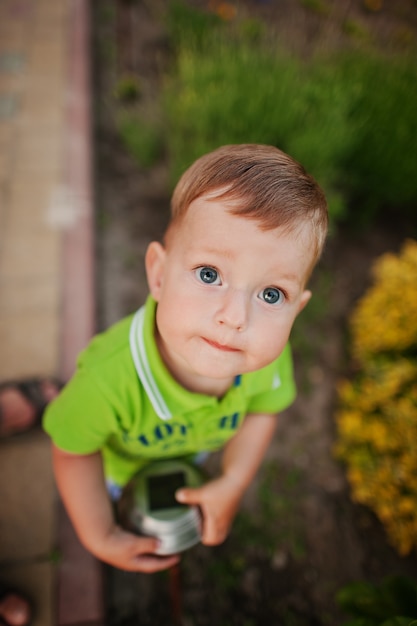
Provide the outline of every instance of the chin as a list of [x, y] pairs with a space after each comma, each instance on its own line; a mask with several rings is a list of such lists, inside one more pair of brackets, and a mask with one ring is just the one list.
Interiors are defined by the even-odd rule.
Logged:
[[222, 358], [222, 354], [213, 361], [204, 362], [202, 358], [198, 359], [191, 364], [191, 368], [195, 374], [199, 376], [216, 380], [223, 380], [229, 378], [233, 378], [239, 375], [255, 371], [267, 365], [270, 361], [253, 363], [243, 359], [238, 359]]
[[241, 373], [240, 368], [238, 369], [233, 367], [227, 366], [222, 367], [221, 363], [210, 364], [204, 365], [198, 362], [193, 369], [195, 374], [200, 377], [216, 380], [222, 380], [230, 378], [233, 378]]
[[221, 381], [229, 378], [233, 378], [239, 374], [240, 372], [231, 371], [230, 369], [226, 370], [221, 368], [198, 368], [195, 372], [197, 376], [204, 378]]

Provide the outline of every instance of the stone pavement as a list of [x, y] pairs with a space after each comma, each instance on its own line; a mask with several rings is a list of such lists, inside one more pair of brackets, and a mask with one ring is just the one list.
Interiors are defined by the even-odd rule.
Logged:
[[[54, 375], [66, 381], [73, 369], [76, 355], [94, 331], [94, 287], [93, 230], [89, 60], [90, 8], [88, 0], [3, 0], [0, 4], [0, 381], [36, 376]], [[55, 489], [51, 466], [49, 440], [40, 430], [0, 441], [0, 580], [17, 587], [29, 595], [35, 608], [34, 626], [71, 625], [98, 625], [103, 623], [101, 566], [80, 546], [64, 513]]]

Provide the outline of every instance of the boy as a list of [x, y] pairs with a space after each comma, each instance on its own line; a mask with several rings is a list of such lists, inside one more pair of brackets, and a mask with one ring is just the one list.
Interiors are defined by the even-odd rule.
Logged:
[[221, 475], [197, 489], [182, 488], [176, 495], [179, 502], [199, 505], [203, 515], [203, 544], [216, 545], [225, 539], [244, 492], [257, 470], [275, 430], [276, 413], [292, 403], [295, 393], [288, 340], [294, 320], [312, 296], [305, 285], [322, 250], [327, 230], [327, 205], [321, 189], [299, 164], [277, 149], [269, 146], [248, 144], [225, 146], [197, 160], [182, 176], [173, 194], [171, 220], [162, 243], [151, 242], [145, 258], [150, 295], [144, 307], [92, 341], [81, 357], [77, 373], [47, 412], [44, 429], [52, 436], [55, 473], [59, 491], [81, 541], [95, 556], [121, 569], [151, 573], [174, 565], [179, 557], [156, 557], [157, 543], [156, 539], [135, 536], [117, 526], [108, 494], [118, 495], [121, 488], [142, 465], [152, 459], [193, 455], [224, 446]]

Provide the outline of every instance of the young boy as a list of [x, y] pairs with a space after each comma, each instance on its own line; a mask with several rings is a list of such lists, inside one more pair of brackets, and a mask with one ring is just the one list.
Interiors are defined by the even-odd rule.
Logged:
[[136, 536], [116, 525], [108, 493], [116, 495], [146, 461], [168, 457], [188, 456], [224, 447], [221, 475], [196, 489], [184, 488], [175, 494], [179, 502], [199, 505], [203, 515], [203, 544], [220, 544], [227, 535], [244, 492], [252, 480], [274, 433], [277, 413], [293, 402], [295, 391], [288, 340], [294, 320], [312, 296], [305, 286], [323, 247], [327, 229], [327, 208], [323, 192], [301, 166], [278, 149], [268, 146], [247, 144], [225, 146], [197, 160], [182, 176], [173, 194], [171, 220], [162, 243], [152, 241], [145, 256], [150, 295], [144, 307], [95, 339], [80, 357], [77, 373], [49, 409], [44, 424], [53, 441], [54, 468], [59, 491], [81, 541], [97, 558], [122, 569], [149, 573], [172, 566], [179, 557], [156, 557], [157, 539]]

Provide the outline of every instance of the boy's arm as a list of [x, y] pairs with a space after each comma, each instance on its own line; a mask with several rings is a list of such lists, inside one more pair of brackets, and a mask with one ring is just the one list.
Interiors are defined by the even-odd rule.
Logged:
[[226, 444], [222, 459], [222, 473], [220, 477], [207, 483], [198, 489], [181, 489], [177, 494], [177, 500], [190, 504], [198, 504], [202, 510], [204, 522], [202, 542], [207, 545], [215, 545], [222, 542], [226, 537], [243, 495], [245, 491], [253, 479], [261, 463], [274, 434], [276, 428], [277, 416], [266, 414], [249, 414], [234, 437]]
[[116, 567], [130, 571], [155, 572], [171, 566], [178, 561], [178, 556], [163, 558], [152, 555], [157, 546], [157, 540], [151, 538], [139, 537], [120, 528], [115, 522], [111, 504], [106, 488], [100, 452], [87, 455], [78, 455], [65, 452], [53, 445], [53, 462], [56, 482], [68, 514], [83, 545], [98, 558]]

